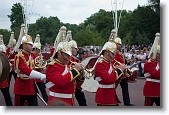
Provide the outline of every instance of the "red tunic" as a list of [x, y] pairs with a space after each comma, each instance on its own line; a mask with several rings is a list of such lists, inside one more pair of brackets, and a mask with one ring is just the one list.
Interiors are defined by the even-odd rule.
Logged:
[[[54, 83], [54, 86], [50, 87], [49, 90], [49, 94], [51, 91], [52, 92], [60, 94], [73, 95], [74, 95], [75, 88], [75, 84], [74, 81], [71, 81], [72, 77], [71, 72], [69, 70], [70, 67], [66, 65], [66, 66], [61, 64], [58, 60], [54, 60], [50, 63], [49, 63], [46, 69], [46, 78], [48, 82], [50, 82]], [[48, 99], [48, 104], [50, 105], [54, 102], [52, 101], [56, 101], [57, 104], [57, 100], [59, 100], [67, 105], [73, 106], [74, 104], [74, 96], [71, 98], [64, 98], [53, 96], [51, 96], [50, 93]]]
[[10, 48], [7, 48], [6, 52], [7, 58], [8, 56], [8, 59], [12, 66], [11, 67], [12, 71], [14, 71], [14, 63], [15, 53], [12, 53], [13, 49], [14, 48], [8, 47]]
[[[28, 79], [26, 80], [19, 77], [19, 74], [18, 77], [16, 79], [14, 86], [14, 92], [15, 94], [26, 95], [33, 95], [35, 94], [35, 90], [34, 83], [33, 79]], [[25, 75], [29, 76], [32, 70], [29, 66], [29, 59], [30, 61], [29, 55], [23, 52], [19, 52], [23, 54], [19, 55], [18, 53], [15, 58], [15, 65], [16, 67], [17, 59], [19, 59], [18, 68], [20, 72], [18, 73], [23, 74], [27, 74]]]
[[[125, 62], [123, 54], [121, 52], [117, 51], [116, 53], [115, 60], [119, 61], [120, 63], [125, 64]], [[126, 75], [125, 74], [121, 77], [126, 78]]]
[[[160, 80], [160, 63], [153, 60], [148, 60], [144, 65], [144, 71], [145, 73], [149, 73], [149, 76], [145, 79], [149, 78], [147, 79], [151, 79]], [[150, 81], [146, 81], [144, 87], [143, 91], [143, 95], [147, 97], [160, 97], [160, 83]]]
[[[81, 87], [82, 83], [83, 85], [84, 79], [82, 79], [76, 78], [76, 89], [82, 88]], [[70, 60], [73, 62], [75, 62], [79, 63], [81, 61], [77, 59], [77, 58], [73, 56], [72, 55]], [[70, 65], [72, 63], [67, 64]]]
[[53, 48], [55, 47], [51, 48], [50, 52], [50, 56], [52, 56], [54, 52], [55, 48]]
[[[34, 61], [36, 57], [40, 55], [37, 55], [33, 53], [31, 53], [31, 56]], [[42, 69], [40, 68], [35, 68], [33, 69], [39, 72], [42, 72]], [[33, 79], [37, 82], [44, 82], [42, 80], [38, 79]]]
[[[99, 60], [96, 65], [95, 68], [95, 72], [96, 76], [101, 78], [101, 80], [97, 82], [99, 82], [99, 84], [106, 85], [112, 85], [113, 87], [113, 83], [115, 86], [116, 76], [117, 74], [112, 65], [112, 72], [111, 73], [107, 73], [110, 71], [110, 65], [112, 64], [113, 66], [113, 64], [108, 62], [103, 58], [104, 59]], [[95, 102], [98, 104], [105, 105], [117, 105], [118, 103], [119, 102], [117, 97], [115, 88], [100, 88], [100, 86], [97, 90], [95, 98]]]

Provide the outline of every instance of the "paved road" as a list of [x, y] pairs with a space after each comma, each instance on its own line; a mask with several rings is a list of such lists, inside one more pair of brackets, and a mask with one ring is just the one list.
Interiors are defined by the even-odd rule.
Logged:
[[[144, 105], [144, 98], [142, 92], [145, 81], [145, 79], [143, 78], [139, 78], [136, 83], [129, 83], [129, 89], [131, 104], [132, 102], [135, 106], [140, 107]], [[85, 92], [86, 99], [87, 101], [87, 105], [90, 106], [96, 106], [95, 101], [95, 93]], [[123, 102], [122, 97], [121, 87], [119, 85], [117, 88], [117, 94], [119, 98], [122, 103], [121, 102], [120, 106], [123, 106]], [[12, 99], [12, 101], [14, 101], [14, 97], [13, 90], [14, 79], [12, 79], [10, 88], [10, 92]], [[5, 106], [5, 104], [3, 96], [1, 92], [0, 93], [0, 106]], [[41, 100], [38, 100], [39, 105], [41, 106], [45, 106], [42, 102]], [[76, 101], [76, 106], [78, 106], [77, 102]]]

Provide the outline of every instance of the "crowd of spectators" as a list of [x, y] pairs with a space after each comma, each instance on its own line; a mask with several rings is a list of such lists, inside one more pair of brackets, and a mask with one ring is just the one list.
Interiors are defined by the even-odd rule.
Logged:
[[[137, 76], [141, 77], [145, 76], [143, 75], [144, 71], [143, 70], [145, 61], [148, 59], [149, 52], [151, 48], [152, 44], [147, 45], [143, 45], [143, 44], [141, 45], [123, 45], [122, 47], [122, 51], [124, 55], [125, 61], [127, 65], [133, 65], [131, 64], [135, 63], [139, 64], [137, 66], [139, 69], [139, 75]], [[86, 58], [91, 56], [95, 56], [98, 55], [102, 48], [102, 46], [86, 46], [82, 47], [79, 47], [78, 50], [77, 58], [80, 60], [82, 60]], [[42, 51], [45, 57], [46, 54], [46, 58], [50, 58], [50, 51], [53, 47], [53, 44], [48, 44], [46, 43], [43, 48]]]

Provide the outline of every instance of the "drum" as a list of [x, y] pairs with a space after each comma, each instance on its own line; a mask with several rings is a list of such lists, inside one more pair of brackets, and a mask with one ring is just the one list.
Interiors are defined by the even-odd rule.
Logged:
[[131, 76], [127, 77], [127, 79], [129, 83], [133, 83], [137, 82], [136, 79], [138, 75], [138, 68], [137, 67], [133, 67], [131, 70], [132, 72]]
[[4, 81], [9, 75], [10, 69], [10, 65], [8, 60], [5, 54], [1, 53], [0, 54], [0, 83]]

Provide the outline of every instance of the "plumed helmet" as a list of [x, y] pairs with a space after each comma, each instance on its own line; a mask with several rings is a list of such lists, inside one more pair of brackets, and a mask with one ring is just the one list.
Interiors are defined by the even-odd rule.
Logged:
[[15, 46], [14, 49], [15, 52], [18, 52], [20, 45], [21, 45], [22, 37], [26, 35], [25, 30], [25, 24], [22, 24], [21, 27], [19, 37]]
[[14, 40], [14, 32], [11, 32], [11, 34], [8, 45], [6, 46], [10, 47], [14, 47], [12, 46], [16, 45], [16, 40]]
[[3, 35], [0, 35], [0, 45], [4, 45], [3, 39]]
[[76, 41], [73, 40], [69, 41], [69, 42], [71, 49], [72, 47], [77, 48], [78, 48], [77, 45]]
[[56, 38], [54, 43], [54, 47], [55, 49], [53, 54], [51, 58], [51, 60], [52, 60], [56, 52], [57, 47], [60, 42], [64, 42], [67, 41], [66, 38], [66, 27], [64, 26], [62, 26], [59, 31]]
[[13, 39], [12, 41], [13, 45], [16, 45], [16, 39]]
[[116, 39], [115, 37], [115, 43], [122, 44], [121, 38], [117, 37]]
[[37, 34], [33, 45], [33, 48], [36, 48], [41, 49], [40, 36], [41, 35]]
[[56, 50], [56, 52], [59, 52], [60, 51], [65, 53], [69, 55], [70, 57], [72, 55], [70, 46], [68, 41], [64, 41], [66, 42], [60, 42], [57, 47]]
[[66, 39], [66, 27], [64, 26], [62, 26], [59, 31], [56, 38], [54, 44], [55, 49], [59, 43], [64, 41], [68, 41]]
[[112, 29], [111, 32], [109, 39], [110, 42], [114, 42], [114, 40], [116, 36], [117, 32], [116, 29]]
[[6, 46], [4, 44], [3, 39], [3, 35], [0, 35], [0, 52], [2, 52], [6, 53]]
[[32, 38], [30, 35], [25, 35], [22, 37], [21, 44], [23, 44], [27, 43], [33, 45]]
[[71, 41], [72, 39], [72, 35], [70, 30], [66, 32], [68, 33], [67, 34], [66, 39], [67, 41]]
[[148, 58], [156, 59], [156, 54], [159, 53], [160, 53], [160, 33], [156, 33], [156, 35], [152, 46], [149, 54]]
[[100, 53], [101, 55], [102, 51], [106, 50], [107, 51], [112, 51], [110, 52], [115, 53], [117, 49], [117, 47], [115, 43], [113, 42], [108, 41], [108, 42], [105, 43]]

